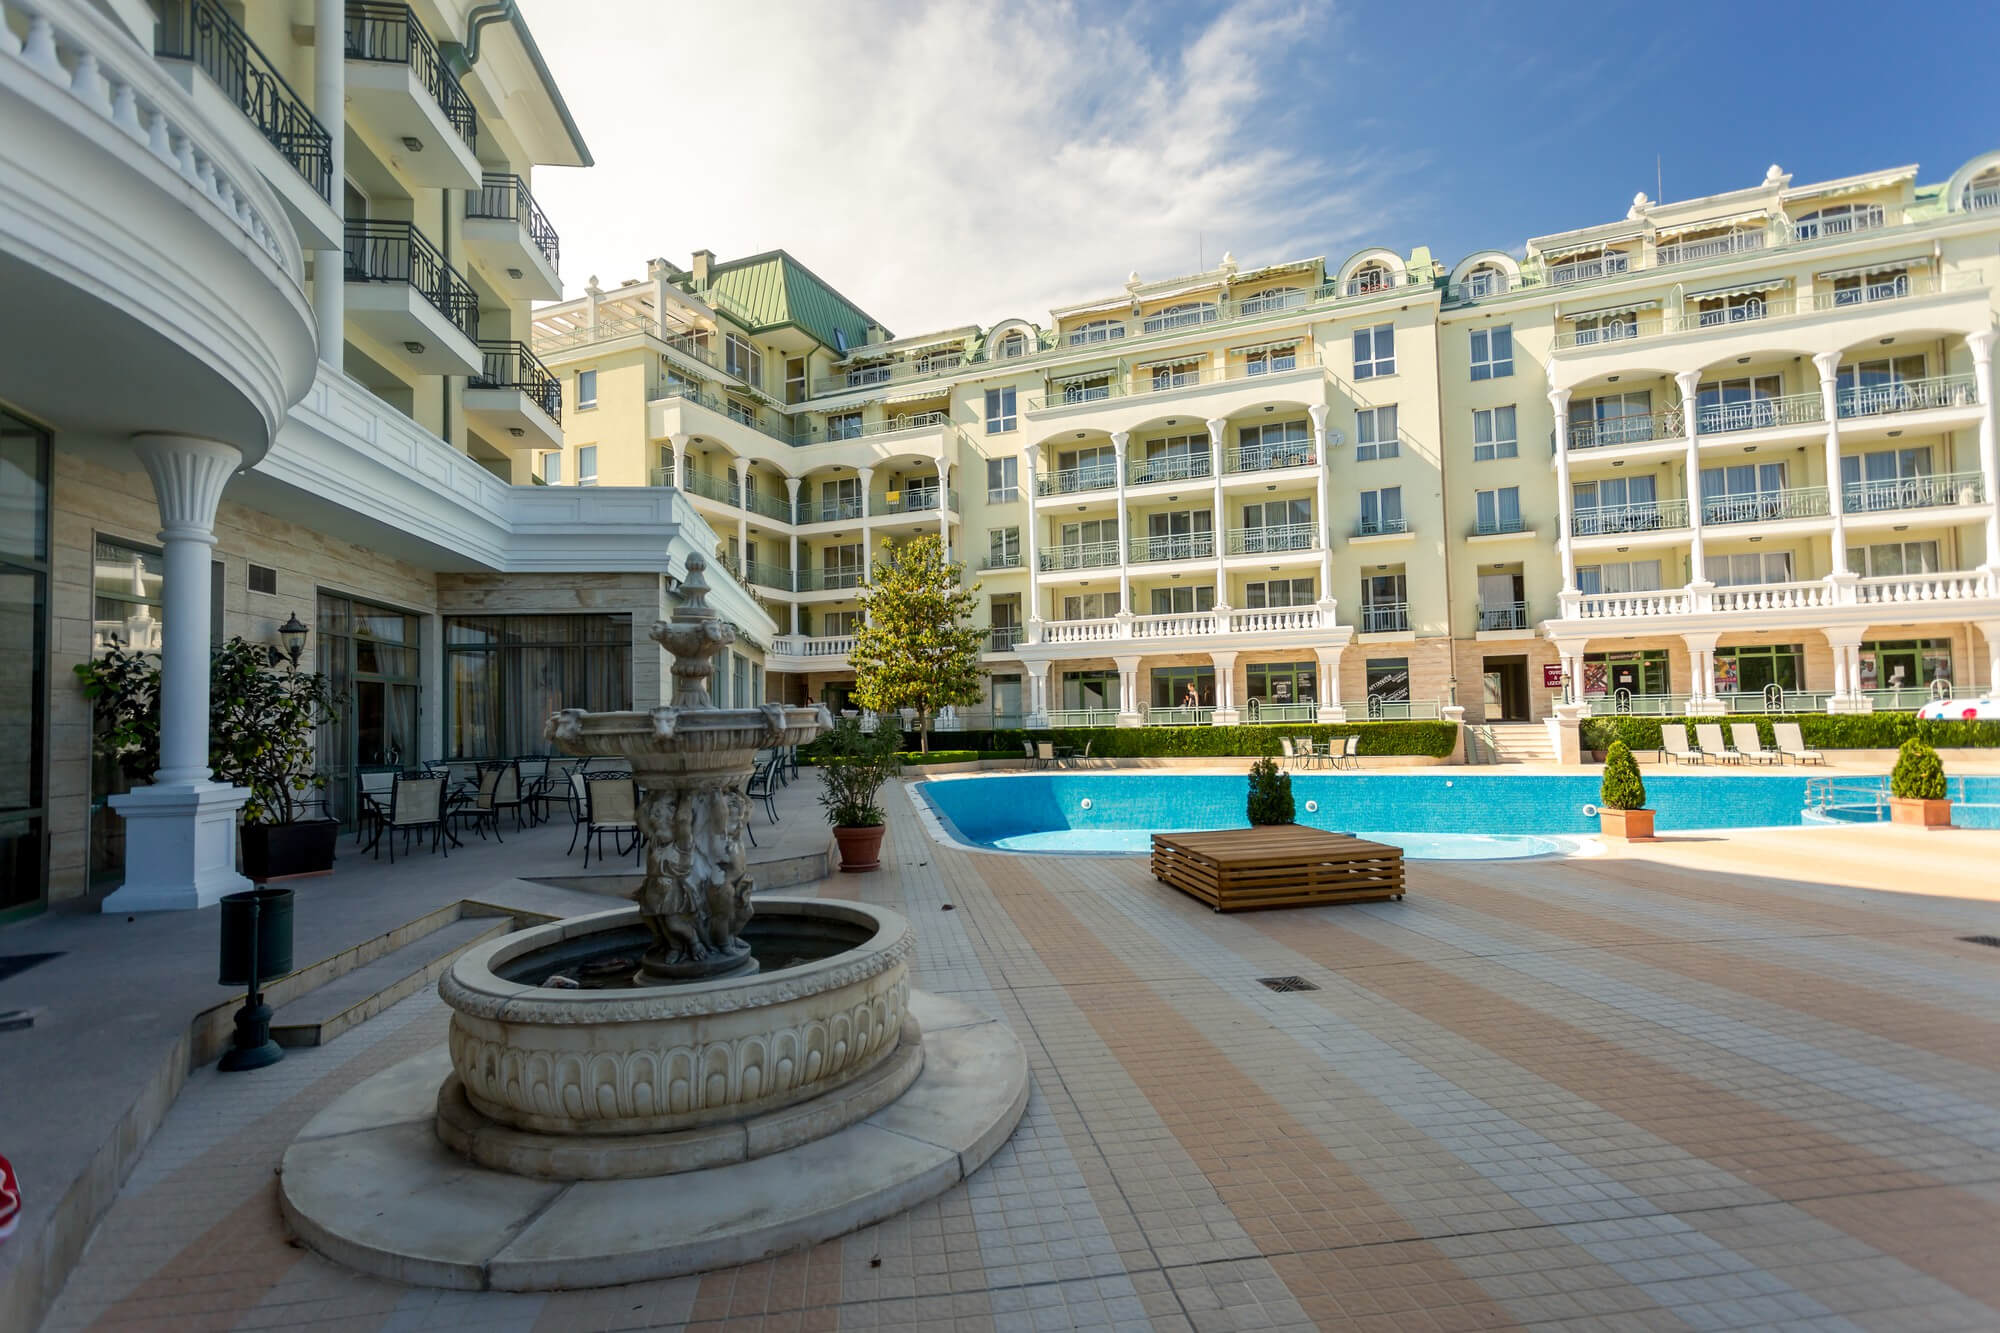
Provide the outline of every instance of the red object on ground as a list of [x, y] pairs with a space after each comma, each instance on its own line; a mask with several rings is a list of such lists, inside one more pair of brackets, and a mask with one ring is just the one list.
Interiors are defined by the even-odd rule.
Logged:
[[4, 1239], [13, 1232], [18, 1222], [21, 1211], [21, 1199], [16, 1176], [10, 1162], [5, 1157], [0, 1157], [0, 1239]]

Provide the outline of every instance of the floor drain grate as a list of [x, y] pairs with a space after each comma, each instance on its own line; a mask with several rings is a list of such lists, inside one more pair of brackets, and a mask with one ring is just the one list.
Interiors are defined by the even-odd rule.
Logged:
[[1259, 978], [1257, 982], [1270, 990], [1281, 993], [1299, 991], [1311, 991], [1320, 989], [1317, 985], [1300, 976], [1291, 975]]
[[1989, 935], [1970, 935], [1963, 937], [1959, 937], [1961, 941], [1992, 947], [2000, 948], [2000, 937]]

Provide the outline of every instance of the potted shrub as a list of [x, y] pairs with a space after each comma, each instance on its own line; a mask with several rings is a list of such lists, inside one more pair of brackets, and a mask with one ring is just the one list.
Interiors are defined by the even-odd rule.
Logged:
[[839, 847], [842, 872], [866, 872], [880, 867], [880, 848], [885, 832], [885, 814], [876, 800], [880, 787], [900, 771], [901, 733], [885, 720], [879, 721], [873, 732], [864, 732], [857, 721], [845, 717], [817, 743], [817, 766], [823, 778], [820, 800]]
[[1646, 792], [1637, 764], [1623, 739], [1614, 739], [1607, 748], [1600, 790], [1600, 829], [1603, 836], [1631, 840], [1652, 840], [1654, 836], [1654, 812], [1645, 808]]
[[1249, 772], [1249, 789], [1247, 805], [1247, 816], [1251, 826], [1285, 825], [1295, 823], [1295, 807], [1290, 774], [1281, 769], [1271, 757], [1258, 759]]
[[[326, 781], [317, 771], [316, 731], [336, 719], [339, 700], [322, 674], [300, 671], [267, 648], [237, 637], [214, 650], [210, 678], [209, 763], [214, 779], [250, 790], [239, 824], [243, 874], [256, 882], [331, 871], [338, 834], [338, 822], [325, 816], [320, 796]], [[159, 660], [155, 655], [113, 647], [102, 657], [75, 667], [101, 725], [95, 743], [99, 752], [112, 756], [129, 782], [149, 782], [159, 766]]]
[[1890, 780], [1890, 809], [1892, 822], [1930, 828], [1950, 827], [1951, 803], [1946, 796], [1945, 774], [1935, 750], [1922, 739], [1912, 738], [1902, 743]]

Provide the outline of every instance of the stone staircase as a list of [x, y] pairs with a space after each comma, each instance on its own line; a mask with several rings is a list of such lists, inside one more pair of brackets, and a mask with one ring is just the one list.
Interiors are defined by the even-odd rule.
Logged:
[[1474, 724], [1468, 736], [1468, 762], [1486, 764], [1554, 763], [1555, 757], [1546, 727], [1541, 721], [1529, 722]]

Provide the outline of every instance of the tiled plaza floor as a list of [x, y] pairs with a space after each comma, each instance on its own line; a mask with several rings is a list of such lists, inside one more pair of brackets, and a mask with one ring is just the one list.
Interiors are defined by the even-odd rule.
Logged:
[[[935, 845], [897, 791], [885, 871], [815, 887], [901, 908], [919, 931], [918, 984], [1001, 1013], [1026, 1040], [1038, 1088], [1018, 1133], [976, 1177], [900, 1218], [803, 1253], [699, 1278], [548, 1296], [444, 1293], [359, 1278], [288, 1243], [277, 1215], [272, 1170], [295, 1129], [338, 1091], [441, 1038], [446, 1015], [432, 993], [414, 997], [334, 1043], [248, 1077], [196, 1072], [58, 1301], [47, 1329], [346, 1329], [1349, 1328], [1415, 1333], [1455, 1329], [2000, 1329], [2000, 952], [1955, 937], [2000, 933], [2000, 834], [1795, 830], [1673, 840], [1619, 857], [1506, 863], [1413, 863], [1406, 902], [1219, 918], [1152, 881], [1137, 858], [989, 856]], [[1303, 975], [1320, 989], [1274, 994], [1258, 977]]]

